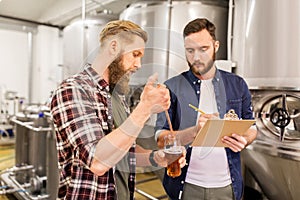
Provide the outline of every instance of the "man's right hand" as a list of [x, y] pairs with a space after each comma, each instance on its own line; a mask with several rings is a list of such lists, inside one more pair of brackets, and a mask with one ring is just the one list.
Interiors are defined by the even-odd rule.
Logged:
[[149, 77], [147, 82], [141, 95], [140, 102], [141, 103], [145, 104], [146, 109], [150, 108], [149, 109], [152, 114], [158, 113], [164, 111], [168, 109], [170, 105], [170, 98], [169, 91], [165, 86], [161, 84], [157, 84], [157, 78], [158, 74], [156, 72], [155, 74]]
[[198, 123], [197, 132], [202, 128], [208, 119], [212, 119], [219, 118], [219, 113], [214, 113], [210, 114], [202, 114], [199, 116]]

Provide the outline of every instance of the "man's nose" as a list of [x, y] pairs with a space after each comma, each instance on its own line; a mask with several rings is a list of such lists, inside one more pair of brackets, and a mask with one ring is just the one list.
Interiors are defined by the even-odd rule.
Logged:
[[201, 57], [201, 52], [197, 51], [194, 53], [194, 61], [200, 61]]
[[141, 59], [139, 57], [138, 60], [137, 58], [134, 64], [136, 68], [137, 67], [139, 70], [141, 67]]
[[209, 54], [205, 51], [196, 51], [194, 54], [194, 61], [203, 61], [209, 59]]

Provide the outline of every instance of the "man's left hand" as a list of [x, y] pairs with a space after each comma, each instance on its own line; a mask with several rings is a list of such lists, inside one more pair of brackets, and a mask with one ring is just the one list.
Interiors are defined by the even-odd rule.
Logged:
[[232, 134], [230, 138], [230, 136], [225, 136], [222, 138], [222, 142], [228, 146], [231, 150], [235, 152], [239, 152], [245, 148], [247, 144], [247, 142], [246, 138], [237, 134]]
[[[159, 150], [154, 153], [154, 159], [159, 166], [163, 167], [167, 167], [167, 159], [165, 157], [165, 152], [164, 154], [163, 150]], [[179, 162], [181, 168], [183, 168], [186, 164], [186, 150], [183, 145], [181, 148], [182, 148], [183, 154], [180, 158], [178, 162]]]

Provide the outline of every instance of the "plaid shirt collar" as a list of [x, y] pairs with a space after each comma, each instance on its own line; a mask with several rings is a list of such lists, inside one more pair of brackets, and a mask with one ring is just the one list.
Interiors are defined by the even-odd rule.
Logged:
[[92, 68], [91, 64], [87, 63], [84, 67], [84, 71], [89, 75], [94, 83], [94, 84], [98, 86], [100, 90], [104, 90], [103, 89], [107, 90], [108, 93], [109, 89], [109, 84], [105, 81], [103, 77], [102, 77], [96, 72], [94, 68]]

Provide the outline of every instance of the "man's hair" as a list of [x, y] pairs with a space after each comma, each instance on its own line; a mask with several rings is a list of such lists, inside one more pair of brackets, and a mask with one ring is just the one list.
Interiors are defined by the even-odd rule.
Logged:
[[188, 23], [185, 27], [183, 33], [184, 38], [189, 35], [193, 33], [196, 33], [203, 30], [204, 29], [206, 29], [209, 33], [213, 39], [214, 40], [216, 40], [215, 32], [216, 28], [214, 24], [208, 20], [204, 18], [198, 18]]
[[133, 42], [133, 37], [131, 36], [135, 35], [140, 37], [145, 41], [143, 42], [147, 42], [148, 38], [147, 32], [143, 30], [140, 26], [130, 21], [122, 20], [117, 20], [107, 23], [106, 25], [103, 29], [100, 34], [100, 43], [101, 45], [109, 38], [113, 36], [118, 36], [128, 43]]

